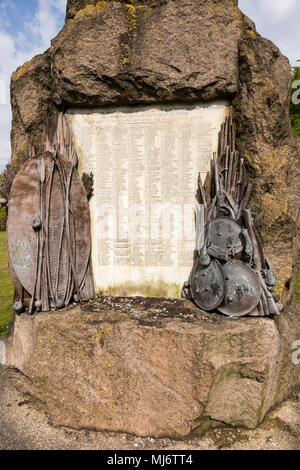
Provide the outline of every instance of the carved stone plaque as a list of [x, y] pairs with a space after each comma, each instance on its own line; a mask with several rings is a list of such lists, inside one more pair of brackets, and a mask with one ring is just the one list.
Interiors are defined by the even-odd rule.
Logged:
[[92, 253], [94, 277], [96, 291], [107, 291], [116, 294], [136, 294], [145, 293], [145, 285], [156, 287], [155, 295], [159, 295], [159, 285], [163, 290], [162, 295], [174, 295], [175, 290], [179, 295], [183, 283], [187, 280], [193, 264], [193, 255], [195, 248], [195, 232], [194, 215], [196, 200], [197, 176], [200, 171], [203, 178], [210, 167], [213, 152], [217, 152], [220, 127], [228, 112], [228, 105], [225, 101], [204, 105], [136, 107], [97, 109], [90, 110], [73, 109], [68, 112], [79, 158], [79, 173], [93, 171], [95, 182], [94, 195], [90, 203], [92, 226]]

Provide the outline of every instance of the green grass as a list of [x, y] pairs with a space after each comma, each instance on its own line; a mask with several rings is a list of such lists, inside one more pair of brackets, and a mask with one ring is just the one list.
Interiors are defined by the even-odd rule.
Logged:
[[10, 277], [8, 266], [7, 257], [6, 236], [6, 232], [0, 232], [0, 337], [7, 333], [8, 326], [12, 316], [13, 289], [12, 283]]

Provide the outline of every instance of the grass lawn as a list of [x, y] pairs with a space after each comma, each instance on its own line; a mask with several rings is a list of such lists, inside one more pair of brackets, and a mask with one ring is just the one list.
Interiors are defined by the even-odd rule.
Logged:
[[7, 333], [7, 328], [12, 316], [13, 287], [11, 281], [9, 273], [7, 259], [6, 236], [6, 232], [0, 232], [0, 337]]

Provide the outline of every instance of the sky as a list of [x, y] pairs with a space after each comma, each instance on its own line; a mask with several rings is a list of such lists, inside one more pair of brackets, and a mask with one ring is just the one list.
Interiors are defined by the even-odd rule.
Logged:
[[51, 39], [55, 37], [64, 24], [66, 5], [66, 0], [0, 0], [0, 172], [4, 169], [5, 165], [10, 159], [10, 139], [11, 117], [9, 98], [9, 89], [10, 77], [12, 73], [16, 68], [36, 55], [42, 53], [49, 48]]
[[[4, 169], [5, 165], [10, 159], [10, 140], [11, 114], [9, 100], [9, 88], [10, 76], [14, 70], [35, 55], [44, 52], [50, 45], [50, 40], [55, 37], [64, 24], [66, 0], [0, 0], [0, 172]], [[299, 30], [300, 10], [299, 0], [239, 0], [240, 9], [255, 22], [258, 32], [263, 36], [273, 41], [289, 59], [292, 65], [296, 65], [296, 60], [300, 58], [298, 28]]]

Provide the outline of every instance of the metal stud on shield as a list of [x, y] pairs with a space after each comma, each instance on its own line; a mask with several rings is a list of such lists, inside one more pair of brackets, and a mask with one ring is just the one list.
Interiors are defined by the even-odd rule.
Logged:
[[260, 300], [261, 294], [261, 286], [259, 278], [253, 270], [246, 264], [238, 260], [231, 260], [222, 267], [225, 279], [225, 294], [223, 303], [218, 308], [219, 311], [226, 315], [233, 316], [244, 316], [252, 312], [257, 306]]
[[208, 267], [203, 267], [199, 258], [192, 275], [191, 290], [195, 303], [201, 308], [208, 311], [216, 309], [223, 300], [225, 291], [225, 280], [221, 265], [217, 260], [212, 260]]
[[218, 217], [210, 222], [208, 230], [208, 252], [210, 255], [222, 260], [227, 261], [232, 255], [232, 257], [239, 253], [243, 251], [243, 246], [241, 238], [242, 227], [238, 222], [230, 218], [226, 217]]

